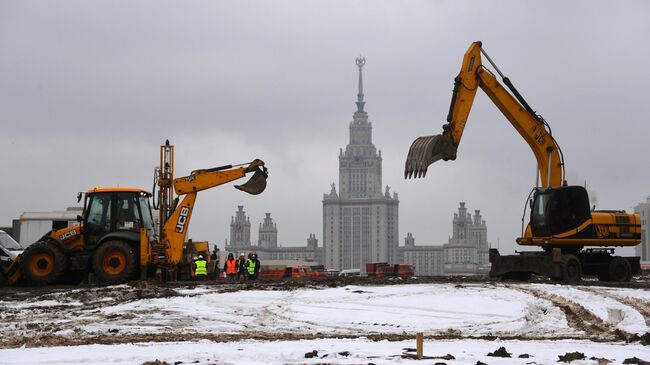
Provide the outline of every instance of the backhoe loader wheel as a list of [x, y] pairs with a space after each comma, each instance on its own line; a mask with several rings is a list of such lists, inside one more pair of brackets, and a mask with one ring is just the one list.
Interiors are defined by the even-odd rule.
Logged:
[[632, 272], [630, 263], [625, 259], [621, 257], [614, 257], [610, 262], [608, 268], [608, 277], [609, 281], [616, 282], [629, 282], [632, 276]]
[[581, 264], [578, 258], [574, 255], [564, 255], [562, 261], [562, 281], [567, 283], [571, 283], [576, 282], [580, 280], [582, 275], [582, 269]]
[[132, 246], [122, 241], [107, 241], [98, 248], [93, 257], [93, 266], [95, 275], [100, 282], [107, 284], [118, 284], [126, 282], [134, 278], [137, 266], [136, 263], [136, 257]]
[[29, 246], [23, 254], [23, 258], [21, 268], [22, 277], [27, 284], [36, 285], [47, 285], [52, 284], [60, 280], [66, 270], [66, 258], [63, 252], [55, 245], [44, 242], [38, 242]]

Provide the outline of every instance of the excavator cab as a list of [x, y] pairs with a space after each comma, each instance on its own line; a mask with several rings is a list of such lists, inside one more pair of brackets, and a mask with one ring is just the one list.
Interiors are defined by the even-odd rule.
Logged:
[[547, 237], [564, 233], [577, 228], [583, 223], [591, 218], [591, 214], [588, 195], [586, 189], [581, 186], [565, 186], [556, 188], [537, 188], [531, 203], [531, 207], [530, 226], [534, 237]]

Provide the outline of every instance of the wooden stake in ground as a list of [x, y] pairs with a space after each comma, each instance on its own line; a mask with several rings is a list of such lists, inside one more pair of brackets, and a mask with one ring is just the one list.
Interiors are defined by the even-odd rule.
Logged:
[[423, 333], [419, 332], [420, 333], [416, 333], [416, 345], [417, 355], [417, 359], [420, 360], [423, 358]]

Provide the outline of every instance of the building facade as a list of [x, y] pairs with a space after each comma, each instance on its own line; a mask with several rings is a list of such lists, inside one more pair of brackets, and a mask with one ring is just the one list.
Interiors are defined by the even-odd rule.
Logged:
[[457, 213], [454, 214], [453, 225], [453, 235], [449, 238], [448, 243], [443, 246], [445, 262], [443, 272], [446, 274], [477, 274], [489, 271], [489, 249], [487, 241], [487, 229], [485, 221], [483, 220], [479, 210], [475, 210], [473, 218], [468, 212], [464, 202], [460, 202], [460, 206]]
[[437, 276], [444, 275], [444, 251], [442, 245], [437, 245], [415, 246], [415, 239], [410, 232], [409, 232], [405, 238], [405, 246], [400, 248], [400, 252], [403, 259], [402, 262], [412, 264], [415, 266], [416, 275], [423, 276]]
[[283, 247], [278, 244], [278, 233], [277, 224], [274, 223], [270, 213], [266, 213], [262, 223], [260, 223], [258, 231], [258, 240], [256, 245], [251, 245], [251, 230], [250, 217], [247, 216], [242, 206], [238, 206], [238, 209], [235, 214], [231, 219], [230, 230], [231, 234], [230, 241], [226, 240], [225, 249], [226, 253], [232, 253], [236, 255], [243, 252], [246, 256], [249, 252], [255, 252], [263, 265], [265, 260], [300, 260], [310, 262], [316, 265], [322, 264], [322, 248], [318, 248], [318, 241], [314, 233], [307, 238], [307, 246], [291, 246]]
[[650, 195], [645, 203], [641, 203], [634, 207], [634, 212], [640, 215], [641, 221], [641, 243], [635, 247], [635, 256], [639, 256], [644, 263], [650, 261], [650, 244], [649, 240], [650, 226]]
[[230, 232], [230, 244], [237, 246], [251, 246], [250, 231], [251, 226], [250, 222], [250, 218], [246, 216], [243, 206], [239, 206], [235, 216], [231, 217]]
[[372, 142], [372, 125], [365, 110], [362, 69], [366, 60], [360, 56], [356, 61], [359, 72], [357, 102], [357, 108], [349, 125], [349, 142], [344, 151], [340, 149], [339, 160], [339, 192], [333, 182], [329, 194], [323, 194], [323, 236], [324, 264], [326, 268], [335, 270], [356, 269], [365, 270], [365, 264], [371, 262], [397, 262], [398, 234], [398, 212], [399, 202], [397, 193], [391, 193], [387, 185], [382, 193], [382, 156]]
[[489, 259], [489, 244], [487, 240], [487, 227], [479, 210], [474, 210], [474, 216], [467, 212], [464, 202], [460, 202], [458, 212], [454, 214], [452, 225], [452, 235], [446, 244], [440, 245], [429, 245], [415, 246], [415, 239], [410, 232], [405, 238], [405, 245], [399, 248], [399, 256], [402, 257], [403, 262], [415, 265], [417, 275], [425, 276], [448, 275], [467, 275], [488, 273], [490, 268]]
[[278, 231], [277, 226], [270, 217], [271, 213], [265, 213], [265, 217], [262, 224], [260, 223], [258, 234], [258, 246], [268, 248], [278, 248]]

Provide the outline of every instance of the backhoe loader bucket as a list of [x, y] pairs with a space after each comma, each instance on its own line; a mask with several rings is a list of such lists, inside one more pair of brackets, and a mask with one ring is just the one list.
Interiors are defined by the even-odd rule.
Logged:
[[245, 183], [241, 185], [235, 185], [235, 188], [253, 195], [257, 195], [261, 193], [265, 190], [267, 183], [266, 181], [268, 177], [268, 171], [266, 167], [262, 166], [255, 168], [253, 176]]
[[417, 138], [411, 145], [405, 164], [405, 178], [416, 178], [425, 176], [429, 165], [441, 159], [447, 160], [456, 158], [456, 149], [445, 135], [435, 135], [433, 136], [425, 136]]

